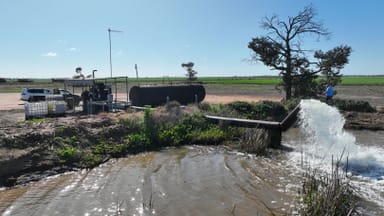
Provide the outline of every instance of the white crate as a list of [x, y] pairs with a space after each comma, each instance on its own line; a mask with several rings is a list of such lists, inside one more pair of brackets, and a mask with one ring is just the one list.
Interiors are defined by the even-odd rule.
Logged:
[[65, 102], [61, 101], [48, 101], [48, 114], [51, 115], [57, 115], [64, 114], [65, 112], [66, 106]]
[[35, 102], [31, 103], [27, 102], [25, 104], [25, 115], [28, 120], [28, 118], [39, 117], [44, 117], [48, 115], [48, 103], [46, 102]]

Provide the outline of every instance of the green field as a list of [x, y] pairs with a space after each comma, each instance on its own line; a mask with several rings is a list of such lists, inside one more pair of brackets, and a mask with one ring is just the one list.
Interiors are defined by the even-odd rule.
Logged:
[[384, 85], [384, 76], [344, 76], [346, 77], [342, 77], [342, 85]]
[[[196, 80], [205, 84], [248, 84], [269, 85], [273, 85], [277, 84], [281, 82], [281, 78], [276, 76], [265, 76], [261, 77], [200, 77]], [[342, 77], [342, 81], [341, 85], [384, 85], [384, 75], [382, 76], [346, 76]], [[142, 78], [136, 79], [132, 78], [128, 78], [128, 83], [138, 83], [136, 82], [145, 83], [162, 83], [185, 82], [187, 78], [181, 77], [176, 77], [170, 78]]]
[[[274, 76], [265, 76], [261, 77], [200, 77], [196, 80], [205, 84], [248, 84], [269, 85], [273, 85], [277, 84], [281, 82], [281, 78]], [[342, 77], [342, 81], [341, 85], [384, 85], [384, 75], [382, 76], [346, 76]], [[187, 78], [181, 77], [175, 78], [140, 78], [139, 80], [131, 78], [128, 78], [129, 83], [133, 83], [137, 82], [144, 83], [151, 83], [153, 82], [158, 83], [181, 82], [185, 82]]]
[[[264, 76], [260, 77], [198, 77], [197, 81], [205, 85], [215, 85], [219, 84], [224, 85], [273, 85], [277, 84], [281, 82], [281, 78], [276, 76]], [[61, 83], [54, 83], [49, 79], [34, 79], [30, 82], [24, 83], [17, 82], [17, 79], [11, 79], [4, 82], [0, 82], [0, 93], [20, 92], [21, 87], [33, 87], [62, 88], [63, 84]], [[188, 80], [184, 77], [159, 77], [157, 78], [138, 78], [140, 79], [132, 78], [115, 78], [97, 79], [98, 82], [114, 82], [123, 83], [127, 80], [129, 85], [140, 83], [141, 84], [165, 84], [184, 83]], [[341, 85], [384, 85], [384, 75], [380, 76], [346, 76], [342, 77], [342, 81]]]

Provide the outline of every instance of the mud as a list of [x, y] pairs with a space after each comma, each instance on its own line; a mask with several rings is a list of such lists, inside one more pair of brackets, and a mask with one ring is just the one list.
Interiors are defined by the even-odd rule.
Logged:
[[[57, 160], [50, 150], [51, 145], [43, 141], [51, 139], [57, 127], [69, 125], [73, 126], [80, 125], [85, 125], [97, 132], [98, 128], [103, 128], [111, 126], [117, 119], [133, 114], [124, 112], [87, 116], [72, 116], [34, 123], [24, 121], [24, 109], [23, 102], [19, 100], [21, 94], [17, 93], [0, 93], [0, 137], [7, 137], [11, 139], [22, 139], [30, 147], [21, 149], [13, 148], [14, 149], [0, 147], [0, 173], [4, 176], [11, 176], [14, 174], [26, 173], [16, 180], [21, 184], [27, 182], [40, 179], [43, 177], [73, 169], [73, 167], [68, 167], [57, 164]], [[343, 86], [336, 97], [347, 99], [353, 99], [360, 100], [369, 99], [369, 102], [374, 105], [379, 112], [373, 113], [367, 113], [347, 112], [343, 114], [346, 116], [345, 128], [354, 129], [384, 130], [384, 113], [382, 107], [384, 107], [384, 97], [381, 86], [367, 88], [363, 86], [350, 88]], [[228, 103], [234, 101], [242, 101], [255, 102], [266, 100], [280, 101], [282, 98], [282, 94], [277, 92], [273, 89], [268, 88], [255, 91], [240, 86], [235, 89], [209, 89], [204, 102], [216, 104], [221, 103]], [[366, 91], [368, 96], [363, 94], [362, 91]], [[118, 96], [124, 98], [124, 93]]]

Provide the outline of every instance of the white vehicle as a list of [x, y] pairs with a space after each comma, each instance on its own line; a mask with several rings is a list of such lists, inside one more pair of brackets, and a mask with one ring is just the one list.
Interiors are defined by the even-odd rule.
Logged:
[[42, 88], [23, 88], [21, 94], [21, 100], [32, 102], [33, 101], [43, 101], [45, 100], [47, 95], [52, 95], [52, 91], [48, 89]]

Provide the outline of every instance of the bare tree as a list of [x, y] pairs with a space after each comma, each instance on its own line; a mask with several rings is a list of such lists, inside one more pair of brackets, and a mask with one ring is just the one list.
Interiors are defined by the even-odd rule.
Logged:
[[[274, 70], [278, 70], [282, 78], [282, 85], [286, 94], [286, 99], [292, 98], [293, 94], [292, 90], [297, 90], [298, 93], [300, 89], [306, 89], [302, 86], [297, 86], [303, 83], [301, 82], [313, 83], [313, 81], [321, 70], [324, 69], [324, 64], [310, 62], [305, 55], [311, 50], [304, 50], [300, 47], [304, 37], [311, 35], [317, 37], [317, 41], [321, 37], [329, 37], [330, 33], [323, 25], [320, 21], [315, 21], [316, 12], [311, 5], [306, 7], [294, 17], [288, 17], [287, 21], [282, 20], [277, 16], [265, 17], [262, 21], [261, 27], [268, 31], [267, 36], [253, 38], [251, 42], [249, 42], [248, 47], [255, 52], [253, 56], [253, 60], [263, 62], [266, 66], [270, 67]], [[351, 50], [350, 47], [345, 46], [344, 59], [348, 59], [349, 54]], [[321, 51], [318, 51], [318, 55], [313, 57], [325, 57]], [[332, 61], [332, 58], [327, 58], [327, 61]], [[338, 65], [331, 63], [332, 67]], [[348, 61], [344, 61], [345, 65]]]

